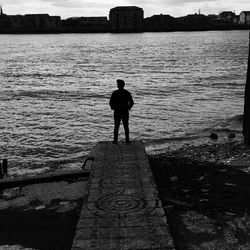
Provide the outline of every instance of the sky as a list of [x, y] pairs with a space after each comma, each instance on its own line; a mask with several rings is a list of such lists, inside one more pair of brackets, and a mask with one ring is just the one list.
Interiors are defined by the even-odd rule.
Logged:
[[222, 11], [235, 11], [236, 14], [240, 14], [241, 11], [250, 11], [250, 0], [0, 0], [4, 13], [9, 15], [47, 13], [50, 15], [55, 15], [60, 16], [64, 19], [69, 17], [84, 16], [106, 16], [108, 17], [110, 9], [117, 6], [137, 6], [143, 8], [144, 12], [144, 17], [149, 17], [156, 14], [167, 14], [176, 17], [184, 16], [188, 14], [192, 14], [200, 12], [205, 15], [212, 14], [218, 14]]

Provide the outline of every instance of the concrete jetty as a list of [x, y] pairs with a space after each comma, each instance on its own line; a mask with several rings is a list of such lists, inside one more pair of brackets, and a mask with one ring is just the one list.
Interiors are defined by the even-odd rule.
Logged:
[[172, 238], [169, 232], [167, 221], [162, 207], [148, 161], [144, 146], [141, 141], [134, 141], [129, 144], [119, 142], [116, 146], [110, 142], [98, 142], [91, 152], [95, 159], [92, 164], [88, 187], [86, 191], [85, 201], [83, 204], [71, 250], [133, 250], [142, 250], [147, 249], [156, 250], [175, 250]]

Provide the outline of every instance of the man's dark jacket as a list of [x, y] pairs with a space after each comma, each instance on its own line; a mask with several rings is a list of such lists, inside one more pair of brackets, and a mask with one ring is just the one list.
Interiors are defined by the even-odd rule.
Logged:
[[133, 99], [130, 93], [130, 92], [125, 89], [119, 89], [115, 91], [114, 91], [111, 96], [109, 104], [112, 110], [119, 111], [121, 112], [129, 110], [133, 107], [134, 103]]

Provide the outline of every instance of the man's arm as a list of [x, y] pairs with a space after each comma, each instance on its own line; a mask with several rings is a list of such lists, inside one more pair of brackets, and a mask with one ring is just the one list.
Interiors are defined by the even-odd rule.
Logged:
[[113, 92], [110, 98], [109, 103], [111, 109], [114, 110], [114, 92]]
[[133, 107], [134, 103], [133, 99], [131, 94], [129, 92], [128, 98], [129, 96], [128, 102], [129, 100], [129, 104], [128, 108], [129, 110]]

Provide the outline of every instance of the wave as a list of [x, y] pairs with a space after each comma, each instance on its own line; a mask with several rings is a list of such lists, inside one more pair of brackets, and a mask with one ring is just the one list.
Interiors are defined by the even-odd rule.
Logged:
[[227, 120], [230, 122], [236, 121], [237, 122], [243, 122], [243, 114], [239, 114], [241, 115], [236, 115], [229, 118]]
[[219, 120], [216, 121], [208, 127], [201, 129], [200, 133], [203, 134], [209, 134], [212, 132], [220, 134], [225, 134], [234, 133], [238, 134], [242, 132], [243, 116], [242, 114], [238, 114], [240, 115], [236, 115]]
[[[219, 82], [216, 81], [212, 82], [212, 81], [206, 82], [205, 86], [206, 85], [214, 88], [226, 88], [224, 87], [231, 88], [241, 88], [245, 83], [241, 81], [238, 81], [239, 77], [237, 79], [233, 80], [232, 78], [224, 79], [224, 81], [223, 82], [219, 81]], [[207, 79], [205, 80], [207, 81]]]
[[223, 128], [210, 128], [202, 130], [205, 132], [205, 131], [209, 132], [207, 134], [209, 137], [210, 133], [214, 132], [212, 133], [223, 134], [237, 133], [241, 133], [241, 129], [237, 129]]
[[[6, 54], [1, 65], [6, 66], [4, 71], [0, 72], [1, 84], [0, 103], [5, 120], [0, 138], [4, 147], [0, 148], [0, 153], [10, 160], [14, 159], [16, 163], [23, 163], [22, 167], [29, 166], [29, 162], [48, 165], [52, 168], [56, 168], [59, 161], [65, 163], [81, 161], [80, 156], [88, 152], [96, 141], [107, 139], [111, 140], [112, 134], [112, 112], [103, 112], [111, 92], [115, 87], [113, 79], [120, 77], [125, 79], [135, 99], [135, 106], [131, 115], [131, 138], [145, 139], [146, 144], [163, 147], [176, 143], [180, 143], [209, 140], [210, 132], [215, 132], [224, 136], [233, 131], [240, 132], [242, 125], [242, 116], [237, 116], [242, 112], [243, 88], [245, 69], [242, 65], [247, 56], [247, 34], [243, 33], [228, 32], [223, 35], [224, 42], [220, 44], [221, 34], [217, 32], [205, 36], [200, 39], [189, 36], [185, 33], [173, 33], [170, 37], [160, 34], [147, 34], [146, 39], [141, 39], [140, 35], [132, 38], [126, 35], [105, 36], [105, 39], [98, 39], [99, 35], [87, 35], [83, 42], [82, 36], [74, 37], [67, 35], [56, 40], [57, 47], [48, 50], [46, 37], [42, 37], [38, 41], [25, 37], [30, 43], [27, 47], [17, 46], [11, 58]], [[204, 60], [207, 60], [207, 55], [201, 47], [205, 44], [203, 40], [209, 39], [211, 46], [211, 55], [204, 69]], [[6, 47], [6, 51], [11, 50], [11, 46], [16, 45], [16, 41], [11, 36]], [[225, 45], [228, 41], [227, 37], [238, 38], [228, 44], [231, 50], [225, 50]], [[195, 50], [187, 50], [184, 57], [182, 48], [190, 48], [190, 43]], [[85, 56], [88, 48], [91, 52], [91, 56]], [[223, 118], [229, 111], [230, 117]], [[70, 40], [74, 47], [68, 46]], [[171, 45], [166, 51], [166, 44]], [[165, 71], [159, 70], [160, 65]]]
[[194, 130], [179, 136], [172, 136], [164, 138], [158, 138], [148, 139], [144, 140], [146, 146], [150, 152], [156, 151], [160, 149], [161, 150], [170, 146], [176, 145], [180, 145], [191, 142], [194, 143], [202, 143], [210, 141], [210, 134], [213, 133], [219, 134], [218, 135], [221, 140], [228, 139], [228, 135], [232, 133], [236, 134], [237, 138], [241, 138], [242, 134], [242, 127], [243, 115], [242, 114], [238, 115], [235, 115], [231, 117], [227, 118], [209, 126], [204, 128], [198, 128]]
[[7, 91], [5, 93], [6, 95], [10, 95], [14, 98], [26, 97], [35, 98], [39, 98], [44, 99], [49, 98], [62, 99], [69, 98], [80, 99], [89, 98], [87, 99], [94, 98], [106, 98], [107, 96], [103, 93], [93, 93], [86, 91], [86, 94], [85, 92], [77, 91], [68, 91], [48, 90], [42, 90], [36, 91], [38, 90], [30, 91], [32, 90], [26, 91], [27, 90], [24, 90], [20, 91], [11, 91], [13, 92]]
[[197, 133], [192, 133], [186, 134], [182, 136], [170, 137], [166, 138], [154, 139], [148, 139], [144, 140], [145, 144], [148, 145], [152, 146], [168, 144], [180, 143], [182, 142], [183, 143], [191, 141], [208, 141], [206, 140], [211, 138], [210, 137], [211, 132], [213, 132], [218, 134], [222, 136], [223, 133], [229, 134], [230, 133], [235, 133], [237, 134], [241, 132], [240, 130], [226, 129], [219, 129], [207, 128], [209, 129], [205, 129], [202, 131], [197, 131]]
[[46, 73], [15, 73], [5, 72], [1, 74], [0, 75], [2, 75], [4, 77], [25, 78], [49, 78], [47, 77], [54, 78], [71, 77], [73, 76], [69, 74], [62, 74]]
[[183, 136], [171, 137], [167, 138], [153, 139], [148, 139], [144, 140], [145, 143], [149, 145], [159, 145], [168, 143], [177, 142], [193, 140], [201, 138], [200, 136], [191, 135], [187, 136], [189, 135], [185, 135]]

